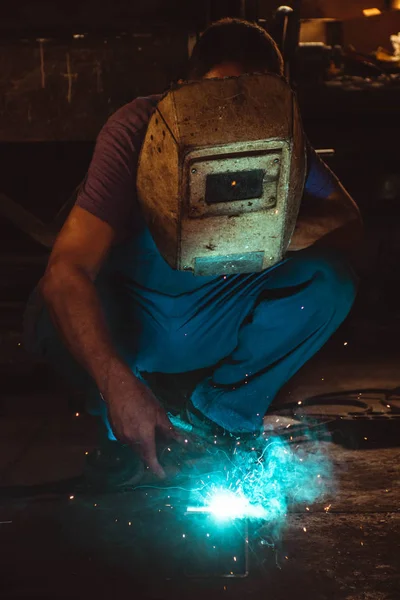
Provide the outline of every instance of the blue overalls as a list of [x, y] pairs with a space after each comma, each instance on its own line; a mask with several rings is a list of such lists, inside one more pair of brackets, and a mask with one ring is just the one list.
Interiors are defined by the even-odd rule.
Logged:
[[[146, 225], [140, 217], [137, 226], [137, 234], [129, 241], [114, 247], [96, 282], [114, 342], [121, 355], [139, 378], [141, 372], [180, 373], [215, 366], [211, 376], [199, 383], [191, 397], [194, 406], [214, 422], [230, 431], [254, 431], [259, 429], [264, 415], [278, 391], [324, 344], [347, 316], [356, 295], [356, 279], [348, 264], [333, 252], [311, 249], [291, 253], [280, 263], [267, 271], [252, 274], [204, 277], [173, 270], [161, 256]], [[73, 360], [58, 338], [46, 310], [43, 306], [33, 328], [35, 350], [83, 389], [87, 389], [91, 400], [90, 412], [102, 415], [108, 427], [109, 437], [114, 438], [107, 420], [106, 409], [89, 376]]]

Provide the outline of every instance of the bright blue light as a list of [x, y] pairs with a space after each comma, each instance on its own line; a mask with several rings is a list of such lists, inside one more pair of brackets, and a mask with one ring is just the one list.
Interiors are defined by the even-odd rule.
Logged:
[[268, 441], [262, 439], [252, 444], [252, 448], [248, 451], [243, 445], [237, 446], [232, 457], [220, 450], [215, 452], [215, 458], [220, 469], [210, 476], [209, 481], [193, 499], [193, 505], [188, 508], [188, 512], [207, 512], [219, 520], [240, 518], [261, 519], [270, 522], [283, 520], [290, 505], [302, 503], [311, 504], [323, 496], [331, 479], [331, 463], [322, 451], [322, 446], [308, 443], [305, 450], [294, 449], [290, 444], [278, 437]]
[[263, 507], [250, 504], [248, 499], [235, 493], [232, 490], [223, 489], [214, 491], [209, 499], [208, 505], [203, 507], [188, 507], [186, 512], [201, 512], [210, 514], [219, 520], [239, 518], [252, 518], [263, 519], [267, 516]]

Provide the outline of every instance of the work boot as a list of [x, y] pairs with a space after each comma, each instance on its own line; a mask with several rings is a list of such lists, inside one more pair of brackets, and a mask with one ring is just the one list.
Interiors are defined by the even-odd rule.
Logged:
[[262, 434], [262, 429], [255, 432], [231, 432], [217, 424], [207, 417], [196, 408], [190, 400], [187, 402], [185, 415], [188, 423], [192, 425], [193, 429], [193, 434], [208, 440], [210, 444], [223, 445], [223, 446], [232, 447], [239, 443], [251, 444], [255, 440], [259, 439]]

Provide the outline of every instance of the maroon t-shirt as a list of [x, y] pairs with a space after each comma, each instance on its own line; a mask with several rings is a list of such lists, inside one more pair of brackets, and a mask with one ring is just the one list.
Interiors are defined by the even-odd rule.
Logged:
[[98, 136], [92, 160], [85, 180], [78, 194], [76, 204], [107, 223], [117, 232], [117, 241], [129, 237], [135, 230], [135, 211], [139, 209], [136, 190], [136, 177], [139, 154], [145, 135], [148, 123], [162, 94], [138, 98], [121, 108], [108, 119]]
[[[107, 223], [116, 231], [117, 241], [129, 238], [135, 233], [140, 208], [137, 201], [136, 184], [137, 167], [140, 149], [144, 139], [148, 123], [162, 94], [145, 97], [139, 97], [123, 107], [110, 117], [98, 136], [92, 160], [84, 183], [78, 195], [76, 204]], [[308, 173], [305, 187], [304, 202], [308, 197], [319, 198], [327, 198], [338, 185], [337, 179], [310, 147], [308, 153]]]

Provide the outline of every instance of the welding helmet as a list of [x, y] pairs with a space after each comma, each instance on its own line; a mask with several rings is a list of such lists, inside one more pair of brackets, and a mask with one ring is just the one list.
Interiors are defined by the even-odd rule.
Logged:
[[282, 77], [272, 74], [246, 74], [241, 76], [190, 82], [177, 86], [163, 96], [150, 120], [139, 158], [137, 181], [138, 196], [147, 225], [162, 256], [173, 269], [191, 272], [195, 275], [217, 275], [256, 272], [269, 268], [283, 258], [293, 233], [303, 192], [306, 169], [305, 143], [297, 101], [290, 87]]

